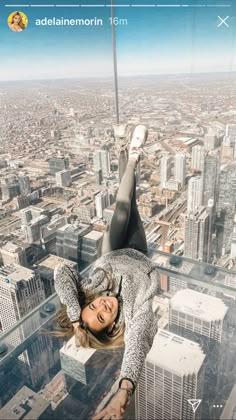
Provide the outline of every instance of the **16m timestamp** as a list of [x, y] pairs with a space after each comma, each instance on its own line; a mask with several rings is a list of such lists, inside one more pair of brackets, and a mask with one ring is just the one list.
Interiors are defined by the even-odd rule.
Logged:
[[110, 25], [119, 26], [127, 26], [128, 24], [128, 19], [125, 18], [111, 17], [107, 20], [109, 20]]

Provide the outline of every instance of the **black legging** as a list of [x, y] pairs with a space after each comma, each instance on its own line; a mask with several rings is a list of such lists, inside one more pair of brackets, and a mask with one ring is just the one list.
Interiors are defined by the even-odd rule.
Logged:
[[119, 173], [121, 182], [117, 194], [115, 210], [110, 224], [107, 231], [104, 234], [102, 245], [102, 255], [103, 255], [113, 250], [125, 248], [133, 248], [147, 255], [147, 245], [145, 231], [138, 210], [136, 200], [136, 180], [135, 171], [137, 164], [134, 160], [128, 160], [128, 154], [127, 150], [121, 150], [119, 157]]

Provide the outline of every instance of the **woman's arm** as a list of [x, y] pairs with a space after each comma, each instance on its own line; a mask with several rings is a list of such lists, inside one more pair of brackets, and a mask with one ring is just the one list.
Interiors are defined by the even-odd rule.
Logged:
[[74, 270], [70, 269], [68, 266], [60, 264], [61, 265], [57, 266], [54, 272], [54, 284], [56, 292], [58, 295], [62, 304], [66, 305], [67, 309], [67, 314], [71, 321], [71, 322], [75, 322], [79, 320], [81, 312], [81, 309], [78, 298], [79, 290], [80, 277], [79, 273]]
[[132, 384], [136, 387], [142, 370], [143, 364], [150, 349], [152, 347], [153, 341], [158, 329], [157, 322], [155, 326], [153, 319], [153, 313], [148, 302], [146, 302], [137, 314], [127, 323], [125, 333], [124, 339], [125, 343], [125, 349], [121, 369], [119, 380], [121, 381], [123, 377], [124, 378], [129, 379]]

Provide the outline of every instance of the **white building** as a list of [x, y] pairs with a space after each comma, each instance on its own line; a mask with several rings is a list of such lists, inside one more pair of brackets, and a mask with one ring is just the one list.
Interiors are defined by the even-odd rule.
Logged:
[[71, 173], [70, 170], [66, 170], [66, 169], [56, 173], [56, 185], [62, 187], [67, 187], [71, 186], [72, 181], [71, 177]]
[[170, 301], [169, 316], [169, 324], [174, 324], [183, 327], [188, 330], [210, 338], [220, 342], [222, 341], [222, 336], [224, 319], [228, 310], [228, 308], [221, 299], [189, 289], [185, 289], [177, 292]]
[[165, 188], [165, 186], [166, 182], [170, 179], [171, 175], [171, 169], [172, 157], [168, 154], [166, 155], [164, 155], [161, 159], [161, 188]]
[[203, 394], [204, 376], [205, 372], [203, 363], [206, 356], [198, 343], [189, 340], [164, 330], [159, 330], [154, 339], [152, 347], [146, 358], [135, 394], [135, 417], [137, 420], [150, 419], [201, 419], [201, 405], [195, 413], [194, 413], [187, 399], [203, 399]]
[[189, 180], [188, 184], [188, 188], [187, 207], [187, 212], [193, 211], [194, 210], [202, 204], [203, 185], [203, 181], [201, 176], [196, 176], [198, 177], [193, 177]]
[[208, 262], [210, 261], [211, 253], [211, 213], [212, 209], [200, 206], [185, 215], [184, 241], [184, 255], [189, 258], [201, 261]]
[[103, 177], [109, 177], [110, 175], [111, 170], [110, 163], [110, 154], [108, 150], [99, 150], [95, 152], [94, 152], [93, 156], [94, 168], [95, 172], [97, 172], [102, 169], [102, 173]]
[[231, 242], [231, 256], [232, 258], [236, 258], [236, 214], [234, 217], [234, 224], [232, 237]]
[[96, 214], [98, 218], [103, 218], [103, 210], [108, 207], [110, 206], [110, 196], [108, 191], [104, 191], [97, 194], [96, 193], [95, 200]]
[[228, 145], [233, 148], [234, 159], [235, 157], [236, 159], [236, 124], [227, 124], [226, 127], [226, 134], [223, 142], [227, 141], [228, 138]]
[[84, 348], [80, 346], [77, 346], [75, 340], [75, 335], [60, 349], [60, 356], [61, 366], [64, 372], [78, 381], [86, 385], [87, 385], [89, 378], [88, 366], [91, 362], [92, 356], [96, 353], [96, 349], [90, 348]]
[[200, 171], [202, 172], [204, 168], [204, 147], [200, 145], [197, 145], [192, 148], [192, 156], [191, 167], [193, 171]]
[[2, 266], [0, 269], [0, 318], [3, 330], [4, 331], [11, 327], [13, 325], [25, 315], [32, 310], [45, 299], [44, 287], [39, 275], [39, 271], [34, 271], [24, 267], [15, 264], [13, 265]]
[[205, 150], [210, 151], [210, 150], [214, 150], [216, 148], [217, 142], [216, 134], [211, 130], [210, 132], [205, 135], [204, 140], [204, 146]]
[[175, 157], [174, 175], [175, 181], [177, 181], [179, 183], [181, 188], [185, 185], [186, 171], [186, 157], [184, 154], [180, 153], [177, 153]]

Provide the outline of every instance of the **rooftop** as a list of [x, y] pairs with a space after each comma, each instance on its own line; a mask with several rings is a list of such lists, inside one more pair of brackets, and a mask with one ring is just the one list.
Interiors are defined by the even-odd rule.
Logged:
[[34, 392], [26, 386], [23, 386], [16, 394], [0, 411], [0, 419], [26, 419], [30, 420], [31, 419], [35, 419], [39, 418], [42, 413], [50, 406], [50, 403], [41, 397], [41, 396]]
[[189, 289], [185, 289], [177, 292], [171, 300], [171, 308], [187, 314], [190, 314], [199, 318], [204, 319], [208, 321], [213, 321], [217, 319], [223, 319], [227, 312], [228, 308], [221, 299], [198, 292], [194, 290]]
[[10, 265], [4, 266], [0, 268], [0, 280], [4, 280], [5, 282], [6, 278], [6, 276], [10, 283], [15, 283], [22, 280], [27, 281], [31, 280], [34, 275], [34, 273], [32, 270], [22, 266], [15, 264]]
[[156, 335], [151, 349], [147, 356], [147, 361], [152, 363], [169, 371], [181, 376], [193, 373], [197, 374], [201, 367], [206, 356], [203, 352], [199, 344], [175, 334], [160, 329]]
[[2, 246], [1, 250], [3, 250], [9, 252], [14, 253], [18, 251], [22, 250], [22, 248], [15, 244], [11, 242], [7, 242], [6, 244]]
[[54, 270], [56, 266], [60, 264], [64, 264], [72, 268], [75, 267], [76, 263], [70, 261], [61, 257], [60, 257], [50, 254], [50, 255], [41, 260], [38, 264], [39, 268], [41, 266], [49, 268], [53, 270]]
[[103, 232], [100, 232], [93, 230], [92, 231], [85, 235], [84, 238], [89, 239], [95, 240], [99, 240], [103, 235]]
[[62, 353], [66, 355], [71, 358], [75, 359], [80, 362], [80, 363], [85, 364], [96, 351], [95, 349], [89, 348], [84, 348], [76, 346], [75, 341], [75, 336], [73, 336], [68, 342], [64, 344], [62, 348], [60, 349], [60, 353]]

